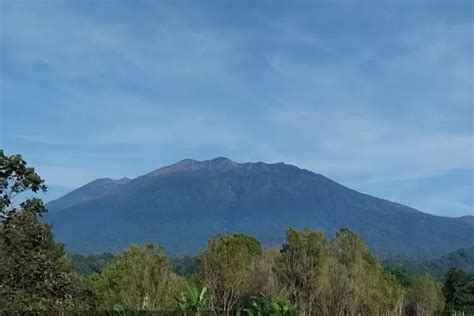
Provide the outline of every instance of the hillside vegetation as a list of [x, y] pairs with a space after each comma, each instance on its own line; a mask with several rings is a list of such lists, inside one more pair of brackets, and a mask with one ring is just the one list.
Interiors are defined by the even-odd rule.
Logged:
[[444, 275], [452, 268], [457, 268], [469, 273], [474, 273], [474, 247], [469, 248], [463, 248], [437, 258], [429, 259], [415, 259], [407, 257], [393, 257], [382, 261], [384, 265], [395, 267], [400, 266], [405, 268], [408, 272], [418, 274], [429, 274], [440, 277]]

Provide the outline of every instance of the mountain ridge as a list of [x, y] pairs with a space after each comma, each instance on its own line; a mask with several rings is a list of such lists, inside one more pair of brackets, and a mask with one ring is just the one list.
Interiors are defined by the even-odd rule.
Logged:
[[[466, 220], [432, 215], [400, 204], [361, 193], [340, 184], [322, 175], [284, 163], [267, 164], [262, 162], [250, 163], [238, 163], [222, 156], [211, 160], [199, 161], [188, 158], [132, 179], [128, 179], [119, 183], [115, 180], [94, 181], [46, 205], [51, 211], [45, 219], [53, 223], [53, 229], [59, 239], [71, 250], [81, 252], [119, 250], [131, 243], [151, 242], [161, 244], [173, 254], [194, 254], [212, 234], [231, 232], [242, 232], [254, 235], [266, 244], [277, 244], [281, 241], [288, 226], [322, 229], [330, 236], [343, 225], [360, 233], [371, 249], [380, 255], [423, 252], [437, 254], [460, 248], [474, 245], [473, 229]], [[181, 238], [191, 240], [185, 242]]]

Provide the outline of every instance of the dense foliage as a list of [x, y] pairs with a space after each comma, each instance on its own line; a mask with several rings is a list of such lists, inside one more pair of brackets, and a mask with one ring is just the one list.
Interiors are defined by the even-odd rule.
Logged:
[[206, 286], [205, 288], [199, 289], [195, 286], [186, 285], [186, 291], [181, 291], [175, 298], [178, 310], [184, 313], [190, 312], [192, 313], [199, 314], [210, 310], [210, 301]]
[[214, 299], [213, 304], [215, 309], [220, 312], [228, 313], [234, 310], [241, 301], [255, 291], [252, 272], [258, 258], [262, 252], [260, 244], [256, 239], [242, 234], [236, 234], [232, 235], [219, 235], [211, 239], [208, 244], [207, 248], [203, 250], [199, 257], [200, 263], [199, 281], [209, 289]]
[[159, 247], [152, 245], [135, 245], [116, 255], [72, 256], [72, 261], [67, 257], [62, 246], [54, 241], [50, 227], [40, 222], [39, 218], [45, 211], [40, 200], [28, 200], [12, 209], [11, 193], [37, 189], [43, 186], [41, 178], [28, 168], [22, 159], [3, 157], [9, 163], [1, 165], [2, 185], [2, 214], [6, 214], [0, 224], [0, 313], [9, 314], [48, 311], [64, 312], [71, 311], [112, 311], [124, 314], [150, 311], [177, 312], [186, 315], [215, 313], [228, 315], [237, 311], [251, 315], [432, 315], [437, 312], [473, 311], [474, 302], [474, 275], [453, 268], [446, 275], [443, 283], [428, 275], [413, 275], [398, 267], [382, 267], [359, 236], [347, 228], [340, 229], [333, 239], [327, 239], [322, 232], [307, 229], [302, 231], [288, 228], [285, 243], [278, 249], [262, 247], [258, 239], [242, 234], [214, 235], [196, 258], [168, 259]]
[[112, 310], [118, 306], [123, 310], [132, 311], [146, 311], [169, 310], [173, 301], [173, 297], [177, 294], [180, 287], [180, 281], [178, 277], [171, 272], [167, 259], [161, 252], [152, 245], [145, 245], [141, 246], [132, 246], [120, 255], [108, 265], [105, 268], [100, 274], [97, 274], [92, 277], [92, 285], [99, 299], [99, 308], [105, 310]]
[[474, 247], [462, 248], [442, 256], [435, 258], [425, 259], [427, 258], [416, 258], [403, 256], [391, 257], [383, 260], [383, 264], [387, 266], [398, 267], [402, 266], [409, 272], [415, 274], [430, 274], [440, 278], [447, 273], [450, 268], [454, 267], [459, 268], [468, 273], [474, 273]]
[[[45, 192], [47, 189], [42, 178], [38, 175], [32, 167], [27, 167], [27, 163], [22, 159], [21, 155], [16, 155], [6, 156], [3, 150], [0, 149], [0, 218], [5, 219], [14, 214], [19, 209], [13, 205], [13, 199], [25, 191], [29, 191], [36, 192], [41, 191]], [[40, 200], [36, 199], [28, 199], [19, 205], [22, 208], [29, 207], [29, 210], [37, 214], [44, 212], [44, 208]]]
[[25, 161], [18, 155], [7, 157], [0, 150], [0, 202], [2, 217], [0, 224], [0, 310], [8, 313], [34, 311], [64, 311], [90, 308], [93, 303], [94, 297], [92, 293], [88, 288], [85, 281], [78, 278], [72, 270], [65, 252], [62, 246], [54, 241], [50, 227], [40, 222], [39, 218], [45, 211], [42, 201], [38, 199], [28, 199], [20, 203], [18, 208], [11, 200], [26, 191], [46, 190], [42, 180], [35, 172], [33, 168], [27, 167]]
[[243, 310], [250, 316], [271, 315], [280, 315], [285, 316], [296, 315], [298, 314], [298, 310], [296, 306], [285, 299], [281, 299], [272, 297], [267, 297], [264, 295], [257, 297], [253, 297], [249, 300], [248, 307]]
[[82, 276], [89, 276], [93, 274], [102, 272], [105, 266], [111, 262], [114, 258], [114, 254], [108, 252], [98, 255], [84, 255], [76, 254], [69, 256], [74, 269]]
[[199, 263], [198, 258], [194, 257], [187, 256], [185, 257], [176, 257], [170, 258], [170, 262], [171, 268], [173, 272], [180, 276], [188, 277], [189, 278], [198, 273], [199, 269]]
[[453, 268], [447, 272], [445, 279], [444, 288], [444, 292], [446, 299], [447, 309], [452, 312], [452, 311], [461, 310], [474, 314], [474, 274], [470, 274], [463, 271], [459, 269]]

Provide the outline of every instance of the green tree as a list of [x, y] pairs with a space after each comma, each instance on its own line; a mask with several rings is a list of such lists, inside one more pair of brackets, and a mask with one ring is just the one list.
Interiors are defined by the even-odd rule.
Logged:
[[414, 276], [412, 283], [407, 292], [407, 304], [405, 307], [405, 312], [409, 314], [413, 314], [421, 316], [426, 315], [431, 315], [444, 309], [445, 303], [441, 284], [428, 275], [421, 276]]
[[191, 278], [198, 274], [199, 267], [198, 258], [196, 257], [184, 256], [186, 257], [178, 257], [170, 258], [170, 263], [172, 271], [178, 275], [181, 276], [188, 278]]
[[208, 242], [207, 248], [202, 251], [199, 256], [200, 266], [200, 271], [199, 278], [201, 283], [208, 288], [213, 299], [214, 308], [219, 312], [229, 314], [236, 308], [243, 298], [251, 295], [254, 289], [253, 281], [251, 277], [255, 264], [262, 252], [260, 244], [255, 238], [241, 234], [232, 234], [228, 235], [217, 235]]
[[20, 193], [30, 190], [35, 192], [39, 190], [46, 190], [42, 179], [35, 173], [33, 168], [27, 167], [25, 161], [18, 155], [7, 157], [0, 151], [0, 188], [3, 219], [0, 223], [0, 309], [10, 313], [40, 311], [51, 311], [87, 309], [90, 296], [82, 281], [73, 273], [69, 262], [62, 245], [55, 242], [49, 226], [40, 222], [38, 218], [45, 210], [42, 201], [38, 199], [30, 199], [20, 203], [20, 207], [12, 207], [12, 199]]
[[458, 311], [470, 312], [474, 312], [474, 274], [467, 273], [460, 269], [452, 268], [446, 274], [443, 288], [446, 301], [447, 310], [451, 312]]
[[[28, 167], [26, 162], [22, 159], [21, 155], [15, 154], [17, 155], [6, 156], [3, 150], [0, 149], [0, 217], [4, 219], [12, 215], [18, 208], [12, 206], [13, 199], [26, 191], [36, 192], [41, 191], [45, 192], [47, 189], [43, 179], [38, 175], [32, 167]], [[40, 214], [45, 210], [41, 207], [39, 199], [34, 199], [23, 202], [22, 208], [30, 204], [36, 207], [30, 207], [30, 211], [39, 212], [36, 214]]]
[[319, 312], [323, 315], [384, 315], [401, 309], [401, 290], [394, 278], [384, 274], [381, 267], [358, 235], [347, 228], [343, 228], [336, 233], [336, 237], [329, 244], [329, 258], [324, 274], [322, 296], [319, 306]]
[[286, 234], [286, 240], [281, 249], [280, 254], [275, 263], [275, 270], [291, 301], [296, 304], [304, 315], [310, 315], [315, 313], [317, 301], [321, 294], [323, 274], [327, 258], [327, 247], [325, 238], [323, 233], [310, 230], [307, 229], [299, 232], [289, 227]]
[[127, 311], [162, 311], [171, 310], [173, 299], [178, 292], [181, 285], [180, 279], [172, 273], [166, 258], [161, 252], [152, 245], [144, 245], [142, 246], [132, 246], [115, 258], [115, 260], [105, 267], [101, 273], [92, 276], [92, 281], [97, 295], [100, 301], [100, 308], [106, 310], [111, 311], [118, 306]]
[[393, 276], [397, 281], [403, 288], [407, 288], [411, 285], [413, 276], [407, 272], [405, 268], [401, 267], [395, 267], [387, 266], [389, 267], [384, 267], [384, 272]]
[[95, 273], [100, 273], [106, 265], [114, 259], [114, 255], [111, 253], [105, 252], [98, 255], [85, 255], [75, 254], [70, 256], [70, 260], [75, 271], [81, 275], [86, 277], [91, 275]]
[[387, 272], [382, 269], [382, 270], [377, 271], [377, 276], [378, 275], [374, 289], [375, 293], [373, 293], [372, 301], [375, 308], [370, 311], [378, 315], [401, 315], [403, 311], [404, 293], [404, 289], [395, 276]]

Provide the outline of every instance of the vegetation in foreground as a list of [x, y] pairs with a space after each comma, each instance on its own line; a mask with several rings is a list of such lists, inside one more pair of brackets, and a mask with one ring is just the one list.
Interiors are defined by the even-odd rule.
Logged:
[[161, 248], [151, 245], [133, 246], [116, 256], [106, 254], [92, 259], [79, 256], [71, 257], [78, 267], [82, 259], [83, 277], [74, 270], [63, 246], [54, 241], [50, 227], [38, 220], [45, 211], [41, 200], [32, 198], [17, 204], [12, 200], [24, 191], [46, 190], [44, 182], [19, 155], [6, 156], [0, 150], [0, 206], [2, 218], [0, 224], [0, 311], [7, 313], [16, 313], [50, 311], [108, 311], [118, 313], [156, 311], [175, 311], [183, 314], [218, 313], [229, 314], [236, 311], [250, 315], [430, 315], [443, 311], [449, 312], [459, 311], [474, 312], [474, 276], [456, 269], [450, 270], [445, 277], [444, 284], [428, 275], [409, 275], [402, 269], [382, 267], [358, 235], [346, 228], [341, 229], [332, 240], [328, 240], [321, 231], [308, 230], [298, 231], [289, 227], [284, 244], [279, 249], [263, 248], [257, 239], [243, 234], [218, 235], [212, 238], [196, 259], [189, 258], [185, 261], [171, 261], [164, 256]]

